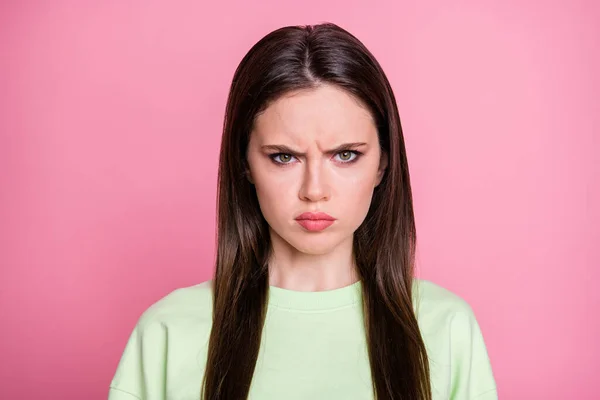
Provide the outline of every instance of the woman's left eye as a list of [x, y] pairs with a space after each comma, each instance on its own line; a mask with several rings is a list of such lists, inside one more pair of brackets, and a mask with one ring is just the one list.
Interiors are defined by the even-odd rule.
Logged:
[[[348, 150], [340, 152], [335, 156], [340, 156], [340, 161], [343, 163], [347, 163], [355, 161], [358, 157], [360, 153], [356, 151], [353, 151]], [[355, 155], [354, 156], [354, 157], [351, 156]]]

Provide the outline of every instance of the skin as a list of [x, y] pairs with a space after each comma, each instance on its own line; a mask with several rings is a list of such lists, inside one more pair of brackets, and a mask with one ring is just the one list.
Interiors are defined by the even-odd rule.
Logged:
[[[369, 112], [357, 99], [338, 87], [330, 85], [322, 85], [315, 89], [298, 91], [288, 94], [272, 103], [257, 119], [250, 137], [247, 155], [250, 181], [254, 184], [262, 213], [269, 225], [273, 248], [273, 256], [269, 262], [269, 285], [299, 291], [313, 291], [330, 290], [350, 285], [358, 280], [352, 249], [353, 234], [365, 219], [372, 199], [374, 188], [380, 183], [387, 165], [387, 156], [380, 150], [376, 126]], [[326, 212], [337, 220], [332, 225], [321, 232], [308, 232], [295, 219], [301, 212]], [[327, 151], [346, 143], [366, 143], [333, 153]], [[285, 145], [293, 152], [264, 147], [271, 145]]]

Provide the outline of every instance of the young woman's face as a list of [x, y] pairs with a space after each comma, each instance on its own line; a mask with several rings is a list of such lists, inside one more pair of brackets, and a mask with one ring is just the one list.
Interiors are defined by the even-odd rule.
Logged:
[[[297, 91], [274, 102], [258, 117], [250, 137], [247, 156], [251, 181], [255, 186], [262, 214], [270, 226], [271, 235], [275, 235], [300, 252], [314, 255], [327, 253], [345, 241], [352, 240], [353, 234], [366, 217], [372, 198], [374, 188], [381, 182], [388, 158], [382, 155], [378, 141], [377, 129], [369, 112], [359, 104], [355, 98], [335, 86], [325, 85], [313, 90]], [[300, 222], [295, 219], [305, 212], [323, 212], [334, 218], [334, 223], [322, 230], [310, 230], [322, 228], [323, 222]]]

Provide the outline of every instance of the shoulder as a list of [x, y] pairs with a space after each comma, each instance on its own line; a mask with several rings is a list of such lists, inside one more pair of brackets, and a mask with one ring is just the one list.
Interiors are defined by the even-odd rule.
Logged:
[[[142, 399], [144, 393], [164, 393], [167, 389], [167, 364], [170, 369], [199, 372], [203, 368], [200, 361], [204, 357], [212, 323], [212, 281], [206, 281], [195, 285], [175, 289], [151, 305], [142, 313], [130, 335], [111, 383], [110, 399], [122, 399], [125, 393], [130, 393]], [[178, 382], [186, 376], [169, 376], [169, 382]]]
[[497, 399], [497, 394], [495, 381], [483, 334], [470, 304], [457, 294], [428, 280], [416, 279], [414, 286], [414, 304], [418, 322], [426, 346], [431, 368], [432, 383], [435, 390], [439, 393], [444, 393], [447, 387], [459, 399]]
[[437, 331], [443, 327], [447, 329], [451, 326], [462, 328], [468, 328], [471, 324], [476, 323], [474, 312], [470, 304], [462, 297], [456, 293], [446, 288], [425, 279], [415, 279], [413, 289], [414, 307], [421, 329]]
[[437, 310], [438, 311], [447, 311], [470, 312], [472, 311], [470, 306], [466, 300], [456, 293], [429, 280], [415, 278], [413, 287], [414, 289], [414, 297], [418, 305], [429, 311]]
[[137, 328], [142, 331], [154, 325], [168, 326], [174, 324], [184, 323], [187, 321], [212, 320], [212, 280], [208, 280], [191, 286], [178, 288], [172, 291], [152, 304], [143, 312], [138, 321]]

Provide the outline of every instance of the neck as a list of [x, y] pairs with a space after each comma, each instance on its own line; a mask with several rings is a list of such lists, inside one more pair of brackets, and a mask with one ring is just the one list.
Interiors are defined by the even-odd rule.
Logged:
[[[271, 238], [273, 249], [272, 256], [269, 262], [269, 285], [285, 289], [297, 291], [323, 291], [337, 289], [356, 283], [359, 279], [357, 272], [352, 249], [352, 236], [340, 243], [331, 250], [325, 253], [316, 248], [309, 248], [298, 250], [272, 231]], [[310, 238], [317, 244], [316, 238]]]

